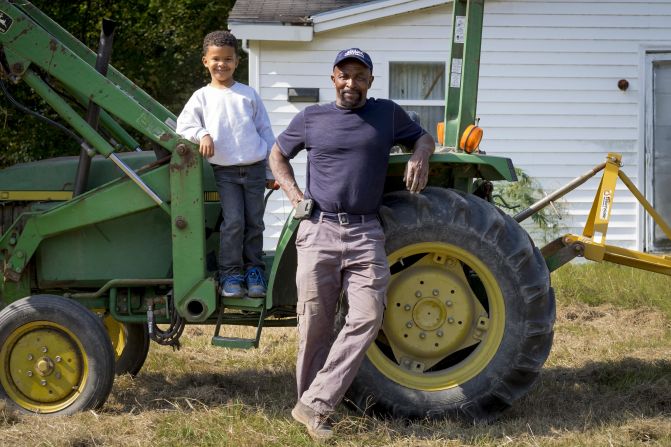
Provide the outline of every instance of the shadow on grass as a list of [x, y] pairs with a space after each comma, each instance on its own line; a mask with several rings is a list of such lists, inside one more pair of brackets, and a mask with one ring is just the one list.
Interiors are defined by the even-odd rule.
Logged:
[[543, 369], [540, 379], [533, 391], [516, 403], [503, 417], [501, 422], [519, 419], [530, 422], [552, 420], [546, 427], [548, 431], [535, 434], [550, 434], [550, 429], [582, 430], [588, 426], [604, 424], [621, 424], [633, 419], [664, 416], [671, 415], [671, 359], [662, 359], [655, 361], [648, 361], [632, 358], [626, 358], [616, 362], [593, 361], [581, 368], [571, 368], [557, 367]]
[[[579, 431], [610, 424], [621, 425], [630, 420], [657, 417], [671, 414], [671, 360], [650, 361], [627, 358], [617, 362], [593, 362], [582, 368], [546, 368], [533, 391], [518, 401], [497, 421], [486, 425], [454, 420], [432, 421], [420, 421], [369, 419], [367, 425], [373, 427], [379, 424], [395, 426], [396, 435], [403, 437], [411, 435], [417, 438], [455, 437], [455, 428], [460, 433], [456, 437], [476, 436], [485, 433], [493, 438], [525, 435], [531, 428], [536, 436], [552, 436], [558, 430]], [[205, 408], [212, 409], [233, 404], [258, 409], [270, 416], [280, 414], [286, 415], [295, 402], [295, 377], [292, 371], [272, 372], [250, 369], [221, 373], [195, 373], [175, 376], [152, 372], [142, 372], [134, 379], [122, 376], [120, 384], [116, 385], [106, 409], [109, 414], [136, 413], [157, 410], [199, 411]], [[355, 412], [346, 412], [356, 418]]]
[[141, 372], [134, 379], [127, 376], [118, 378], [105, 410], [115, 413], [139, 412], [155, 410], [170, 410], [179, 409], [187, 411], [224, 406], [234, 403], [252, 407], [260, 407], [277, 410], [290, 409], [295, 402], [295, 375], [289, 372], [272, 372], [248, 369], [243, 369], [232, 372], [214, 373], [192, 373], [180, 375], [151, 372]]

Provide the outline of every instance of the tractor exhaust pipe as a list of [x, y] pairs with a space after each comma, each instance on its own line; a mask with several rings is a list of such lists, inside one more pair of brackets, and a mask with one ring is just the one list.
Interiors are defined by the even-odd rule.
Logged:
[[[104, 76], [107, 75], [109, 64], [111, 57], [114, 32], [118, 22], [104, 18], [102, 22], [102, 28], [96, 60], [95, 69]], [[88, 180], [91, 162], [91, 151], [83, 147], [80, 154], [79, 162], [76, 174], [73, 196], [77, 196], [85, 192]], [[100, 107], [90, 100], [87, 110], [86, 122], [97, 131]]]

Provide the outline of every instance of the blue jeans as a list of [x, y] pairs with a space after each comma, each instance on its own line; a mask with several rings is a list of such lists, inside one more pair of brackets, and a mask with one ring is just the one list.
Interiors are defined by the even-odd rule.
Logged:
[[228, 166], [212, 165], [215, 179], [220, 197], [223, 220], [220, 227], [219, 271], [221, 275], [226, 275], [243, 273], [251, 267], [259, 267], [263, 273], [264, 267], [263, 257], [264, 207], [265, 171], [266, 161], [261, 161], [250, 165]]

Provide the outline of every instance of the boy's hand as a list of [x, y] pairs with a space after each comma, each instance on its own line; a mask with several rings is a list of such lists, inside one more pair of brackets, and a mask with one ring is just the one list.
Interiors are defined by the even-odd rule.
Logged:
[[200, 142], [199, 151], [203, 157], [208, 158], [212, 157], [214, 154], [214, 145], [213, 140], [209, 134], [207, 134], [201, 138]]
[[276, 180], [272, 179], [266, 179], [266, 188], [269, 189], [274, 190], [278, 190], [280, 189], [280, 185], [279, 184]]

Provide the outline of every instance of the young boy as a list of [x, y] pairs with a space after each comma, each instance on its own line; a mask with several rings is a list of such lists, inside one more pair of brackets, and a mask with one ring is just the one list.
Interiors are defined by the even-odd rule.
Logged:
[[223, 220], [220, 227], [219, 284], [222, 295], [226, 297], [263, 297], [266, 293], [262, 252], [263, 244], [264, 186], [271, 187], [274, 181], [266, 161], [275, 140], [267, 113], [259, 95], [253, 88], [235, 81], [233, 76], [239, 62], [237, 54], [237, 39], [228, 31], [214, 31], [204, 37], [202, 63], [211, 74], [211, 82], [194, 93], [177, 119], [177, 132], [185, 138], [198, 143], [200, 152], [211, 164], [219, 193]]

